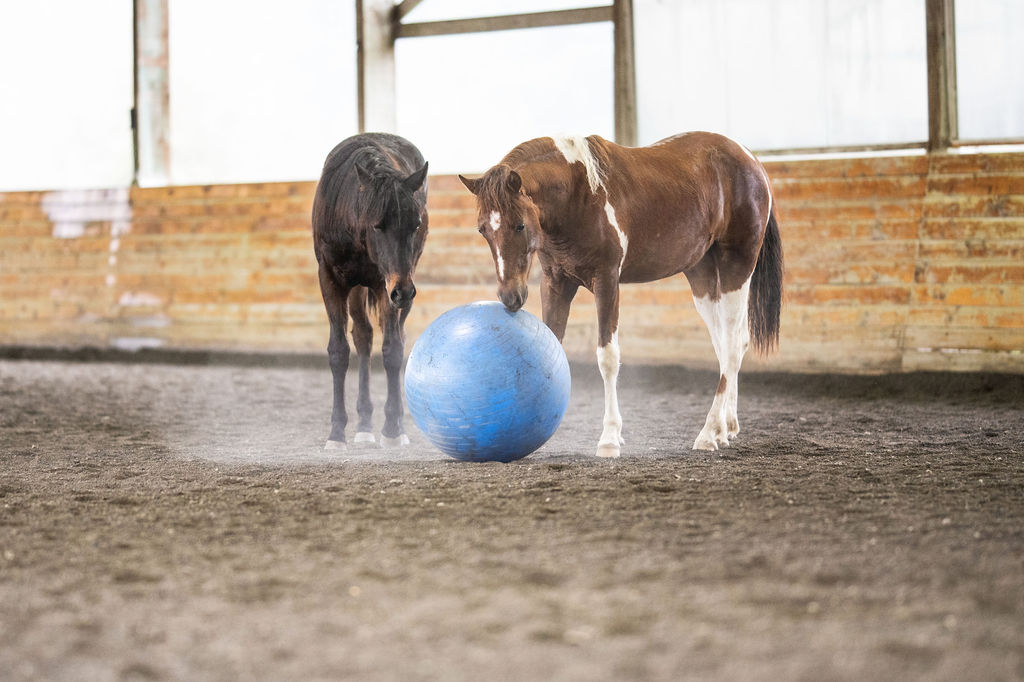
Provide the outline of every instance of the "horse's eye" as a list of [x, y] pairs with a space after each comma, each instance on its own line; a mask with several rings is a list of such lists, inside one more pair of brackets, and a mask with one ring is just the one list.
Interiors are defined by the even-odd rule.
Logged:
[[524, 223], [520, 223], [515, 226], [515, 231], [518, 232], [522, 232], [525, 228], [525, 227]]
[[378, 232], [383, 232], [385, 228], [385, 224], [383, 223], [379, 223], [375, 225], [374, 226], [374, 230]]
[[485, 232], [486, 227], [485, 225], [482, 225], [478, 226], [478, 231], [480, 234], [484, 234]]

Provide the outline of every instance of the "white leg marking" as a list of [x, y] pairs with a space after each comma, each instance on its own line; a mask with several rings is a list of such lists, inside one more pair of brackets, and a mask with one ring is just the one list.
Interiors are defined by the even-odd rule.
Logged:
[[628, 246], [628, 238], [620, 227], [617, 220], [615, 212], [610, 202], [606, 198], [605, 207], [605, 212], [609, 222], [616, 232], [621, 246], [622, 252], [619, 268], [619, 273], [621, 274]]
[[605, 407], [602, 434], [598, 444], [597, 457], [619, 457], [620, 447], [624, 442], [621, 435], [622, 421], [617, 398], [617, 379], [620, 361], [620, 351], [616, 332], [612, 334], [610, 343], [597, 349], [597, 358], [604, 385]]
[[400, 436], [393, 438], [386, 437], [382, 435], [381, 438], [381, 447], [386, 448], [407, 447], [411, 442], [406, 434], [401, 434]]
[[586, 138], [579, 136], [571, 136], [569, 137], [555, 138], [554, 143], [569, 164], [579, 162], [583, 164], [591, 191], [596, 194], [599, 188], [604, 186], [601, 176], [601, 171], [596, 159], [591, 152], [589, 144]]
[[703, 428], [694, 443], [693, 449], [714, 450], [729, 444], [729, 439], [738, 433], [737, 401], [738, 395], [737, 378], [741, 363], [749, 343], [747, 305], [750, 282], [749, 278], [739, 290], [722, 295], [719, 300], [713, 301], [708, 297], [694, 298], [697, 309], [708, 328], [720, 367], [720, 382], [725, 381], [724, 390], [717, 391]]

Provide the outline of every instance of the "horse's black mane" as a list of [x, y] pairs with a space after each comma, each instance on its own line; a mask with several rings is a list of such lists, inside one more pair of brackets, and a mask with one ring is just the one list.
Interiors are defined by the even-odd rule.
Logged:
[[[400, 192], [407, 191], [402, 187], [403, 174], [395, 168], [391, 159], [383, 150], [370, 146], [365, 146], [350, 150], [338, 150], [327, 159], [320, 188], [320, 199], [316, 207], [321, 213], [321, 224], [328, 225], [336, 224], [339, 219], [358, 235], [384, 222], [386, 218], [397, 214], [400, 209]], [[360, 175], [368, 176], [367, 183]], [[362, 175], [356, 168], [362, 168]]]

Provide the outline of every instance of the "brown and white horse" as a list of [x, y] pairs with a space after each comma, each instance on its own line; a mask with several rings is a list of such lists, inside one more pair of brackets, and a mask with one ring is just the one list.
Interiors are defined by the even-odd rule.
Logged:
[[613, 458], [620, 454], [622, 422], [616, 391], [620, 354], [618, 340], [619, 284], [648, 282], [684, 273], [690, 284], [697, 310], [708, 327], [721, 370], [714, 402], [692, 448], [716, 451], [738, 433], [737, 374], [751, 338], [757, 351], [767, 352], [777, 345], [782, 288], [782, 250], [767, 173], [746, 148], [726, 137], [704, 131], [677, 135], [644, 148], [622, 147], [598, 137], [540, 138], [521, 143], [479, 179], [459, 178], [477, 198], [479, 229], [490, 246], [498, 278], [498, 297], [510, 311], [518, 310], [526, 301], [528, 277], [535, 252], [542, 267], [542, 305], [544, 321], [561, 341], [564, 335], [571, 303], [580, 285], [594, 293], [598, 316], [598, 364], [604, 381], [605, 405], [603, 429], [596, 455]]
[[348, 318], [353, 320], [352, 336], [360, 362], [357, 408], [359, 420], [355, 437], [356, 444], [375, 443], [372, 426], [373, 407], [369, 394], [369, 363], [373, 332], [369, 313], [377, 311], [383, 334], [382, 351], [387, 380], [387, 395], [382, 440], [383, 446], [409, 444], [403, 425], [404, 408], [401, 395], [400, 372], [404, 354], [404, 325], [416, 293], [413, 276], [427, 236], [426, 181], [427, 165], [417, 148], [405, 139], [390, 134], [370, 133], [350, 137], [336, 146], [327, 157], [315, 195], [312, 212], [314, 249], [319, 268], [319, 281], [330, 324], [329, 355], [334, 391], [331, 432], [324, 449], [345, 449], [346, 441], [345, 377], [349, 364], [350, 348], [347, 337]]

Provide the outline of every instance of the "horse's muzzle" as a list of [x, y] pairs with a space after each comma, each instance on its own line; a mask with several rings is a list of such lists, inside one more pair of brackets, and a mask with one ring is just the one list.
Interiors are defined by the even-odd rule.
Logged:
[[396, 285], [390, 292], [389, 297], [392, 305], [398, 309], [405, 309], [411, 306], [416, 294], [416, 286], [411, 282], [406, 285]]
[[519, 287], [509, 288], [501, 288], [498, 293], [498, 297], [507, 310], [514, 313], [521, 309], [527, 300], [528, 292], [527, 285]]

